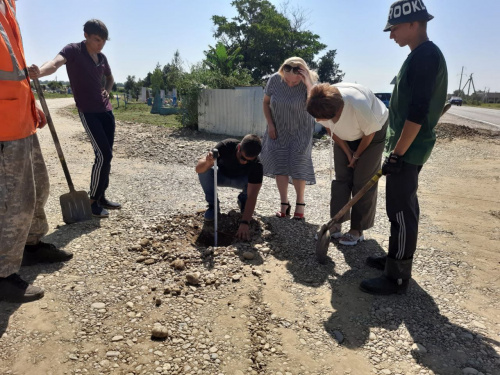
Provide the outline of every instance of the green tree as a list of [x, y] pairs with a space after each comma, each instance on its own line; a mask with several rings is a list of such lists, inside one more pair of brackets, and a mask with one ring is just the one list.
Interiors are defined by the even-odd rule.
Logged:
[[137, 100], [139, 96], [140, 90], [140, 88], [135, 80], [135, 76], [129, 76], [131, 75], [127, 76], [126, 81], [124, 85], [125, 92], [130, 94], [131, 96]]
[[213, 15], [212, 20], [216, 28], [214, 36], [232, 51], [241, 46], [241, 53], [243, 57], [243, 66], [251, 72], [254, 82], [261, 82], [264, 76], [268, 75], [277, 70], [285, 59], [292, 56], [302, 57], [307, 63], [312, 63], [315, 55], [327, 46], [319, 42], [319, 36], [309, 31], [304, 29], [304, 19], [287, 18], [287, 16], [279, 12], [268, 0], [235, 0], [231, 3], [236, 9], [239, 14], [230, 21], [224, 16]]
[[319, 81], [322, 82], [334, 84], [335, 83], [341, 82], [345, 74], [339, 68], [339, 64], [335, 62], [336, 50], [329, 50], [326, 54], [319, 59], [317, 63], [317, 72], [319, 77]]
[[216, 70], [224, 75], [229, 76], [231, 75], [240, 68], [240, 63], [243, 59], [243, 55], [240, 55], [241, 47], [236, 47], [233, 51], [229, 52], [222, 42], [218, 42], [215, 48], [211, 46], [209, 50], [204, 52], [206, 56], [205, 62], [211, 70]]
[[176, 50], [173, 57], [171, 62], [163, 67], [162, 71], [167, 90], [170, 91], [177, 86], [180, 79], [183, 73], [183, 69], [182, 68], [183, 62], [181, 58], [178, 50]]
[[159, 63], [157, 63], [156, 67], [151, 76], [151, 89], [152, 87], [153, 96], [160, 92], [160, 90], [165, 89], [165, 84], [164, 82], [162, 70]]
[[62, 88], [63, 86], [61, 82], [55, 81], [51, 81], [47, 84], [50, 89], [51, 90], [55, 91]]

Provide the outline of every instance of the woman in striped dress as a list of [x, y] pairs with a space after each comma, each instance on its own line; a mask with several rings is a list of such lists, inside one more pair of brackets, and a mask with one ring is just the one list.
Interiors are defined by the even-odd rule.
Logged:
[[307, 92], [317, 80], [318, 76], [315, 72], [310, 70], [304, 60], [298, 57], [291, 57], [284, 62], [278, 71], [270, 77], [266, 86], [263, 104], [263, 109], [267, 122], [267, 131], [263, 138], [263, 146], [260, 158], [264, 168], [264, 175], [275, 177], [281, 200], [281, 207], [275, 216], [284, 217], [290, 215], [290, 204], [288, 198], [288, 184], [291, 179], [296, 192], [296, 206], [294, 216], [295, 220], [304, 218], [304, 194], [306, 184], [316, 184], [311, 154], [312, 150], [312, 138], [315, 122], [314, 118], [306, 111]]

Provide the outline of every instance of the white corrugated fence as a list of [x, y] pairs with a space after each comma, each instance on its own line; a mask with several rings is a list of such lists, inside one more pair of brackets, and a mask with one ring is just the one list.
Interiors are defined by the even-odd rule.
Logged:
[[263, 112], [262, 105], [264, 94], [263, 87], [240, 87], [233, 89], [206, 89], [201, 92], [198, 108], [198, 129], [209, 133], [222, 134], [232, 136], [243, 136], [250, 133], [262, 136], [266, 130], [266, 121]]

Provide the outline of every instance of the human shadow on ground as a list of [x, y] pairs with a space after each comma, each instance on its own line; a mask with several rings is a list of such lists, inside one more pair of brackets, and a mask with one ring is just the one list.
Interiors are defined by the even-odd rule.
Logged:
[[[378, 276], [383, 272], [372, 269], [365, 265], [366, 256], [384, 254], [383, 249], [372, 239], [353, 247], [337, 245], [337, 251], [341, 251], [350, 270], [329, 279], [332, 292], [331, 302], [334, 312], [324, 324], [326, 331], [335, 339], [334, 331], [341, 331], [346, 340], [341, 344], [352, 349], [360, 348], [370, 341], [370, 329], [381, 328], [388, 331], [400, 331], [398, 335], [401, 339], [389, 341], [384, 337], [384, 348], [379, 349], [399, 352], [401, 358], [411, 354], [419, 364], [441, 375], [452, 374], [462, 374], [462, 368], [471, 367], [484, 373], [500, 374], [497, 366], [494, 370], [497, 356], [492, 344], [499, 346], [500, 343], [481, 334], [451, 322], [447, 317], [441, 314], [438, 306], [431, 295], [412, 279], [409, 291], [404, 295], [382, 296], [372, 296], [361, 291], [358, 286], [363, 279]], [[426, 350], [425, 354], [412, 349], [413, 343], [421, 344]], [[384, 336], [383, 332], [376, 334]], [[405, 333], [405, 327], [409, 334]]]
[[[74, 239], [81, 236], [83, 234], [90, 233], [100, 227], [100, 221], [96, 219], [88, 221], [61, 226], [51, 233], [42, 238], [43, 242], [54, 244], [57, 248], [64, 248]], [[19, 273], [23, 279], [29, 283], [37, 285], [35, 281], [39, 275], [54, 273], [63, 267], [65, 263], [53, 263], [51, 264], [39, 264], [27, 267], [21, 267]], [[23, 304], [0, 301], [0, 338], [2, 338], [7, 329], [10, 318], [19, 308]], [[74, 253], [76, 250], [70, 247], [65, 249]], [[46, 296], [39, 301], [44, 301]]]
[[292, 276], [295, 282], [312, 287], [318, 287], [328, 280], [329, 276], [334, 272], [335, 263], [329, 258], [325, 265], [319, 265], [316, 259], [315, 252], [316, 241], [314, 237], [319, 227], [303, 220], [295, 220], [288, 217], [284, 218], [280, 218], [273, 216], [261, 217], [261, 219], [265, 224], [264, 239], [272, 245], [272, 254], [276, 259], [287, 262], [286, 267]]
[[73, 251], [70, 247], [66, 249], [66, 245], [75, 239], [80, 237], [83, 235], [88, 234], [100, 228], [100, 219], [94, 218], [91, 220], [75, 223], [68, 225], [62, 225], [57, 227], [55, 231], [45, 236], [42, 240], [43, 242], [52, 243], [59, 248], [63, 248], [69, 251]]

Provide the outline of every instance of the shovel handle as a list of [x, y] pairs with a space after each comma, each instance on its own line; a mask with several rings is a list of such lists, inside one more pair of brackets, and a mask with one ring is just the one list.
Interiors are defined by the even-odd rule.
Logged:
[[337, 223], [354, 204], [358, 202], [360, 198], [378, 182], [382, 175], [382, 170], [380, 169], [361, 189], [358, 193], [353, 196], [345, 205], [326, 225], [329, 231], [331, 230], [333, 225]]
[[38, 94], [39, 99], [43, 110], [47, 119], [48, 124], [57, 152], [60, 161], [68, 184], [70, 191], [73, 192], [75, 191], [74, 187], [64, 156], [53, 122], [42, 90], [38, 78], [32, 78], [35, 88]]

